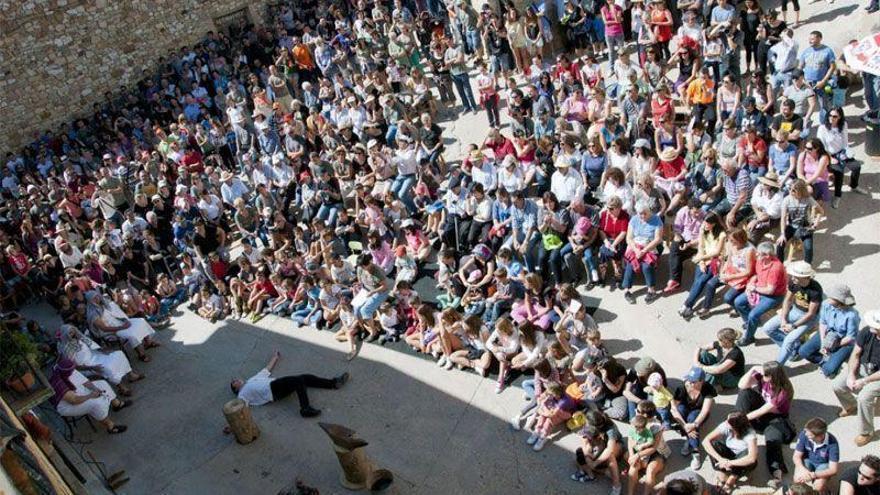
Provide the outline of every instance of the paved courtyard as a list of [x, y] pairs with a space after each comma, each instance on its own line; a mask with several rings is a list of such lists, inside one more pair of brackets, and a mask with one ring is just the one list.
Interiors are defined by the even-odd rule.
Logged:
[[[274, 348], [283, 353], [276, 375], [308, 372], [328, 376], [349, 370], [353, 380], [341, 391], [312, 391], [314, 406], [324, 410], [320, 420], [349, 426], [370, 442], [367, 452], [378, 465], [391, 470], [397, 478], [388, 492], [406, 494], [551, 494], [606, 492], [608, 485], [604, 480], [587, 487], [570, 481], [577, 438], [568, 434], [536, 454], [525, 445], [525, 433], [511, 431], [506, 421], [522, 406], [522, 393], [513, 387], [496, 396], [493, 381], [471, 373], [441, 370], [433, 362], [396, 350], [367, 344], [353, 363], [343, 359], [348, 345], [335, 342], [330, 333], [304, 328], [294, 331], [290, 321], [268, 316], [256, 325], [231, 320], [210, 324], [186, 312], [158, 336], [164, 347], [153, 353], [153, 362], [137, 365], [148, 377], [134, 386], [135, 406], [116, 415], [129, 429], [125, 435], [112, 437], [80, 427], [76, 438], [92, 442], [85, 447], [112, 470], [124, 468], [132, 478], [121, 493], [140, 494], [273, 494], [298, 478], [328, 494], [345, 492], [338, 483], [339, 469], [331, 445], [315, 420], [300, 418], [295, 398], [254, 409], [253, 414], [263, 434], [253, 444], [242, 446], [221, 432], [225, 422], [220, 408], [231, 398], [228, 383], [233, 376], [248, 377], [264, 366]], [[864, 160], [863, 179], [870, 196], [846, 195], [840, 209], [831, 211], [825, 228], [817, 237], [818, 280], [823, 284], [844, 281], [852, 287], [860, 310], [880, 308], [880, 186], [877, 163], [864, 157], [864, 127], [858, 117], [864, 110], [860, 101], [846, 109], [857, 158]], [[648, 305], [627, 305], [621, 294], [595, 290], [590, 295], [600, 307], [596, 315], [610, 351], [630, 364], [641, 355], [655, 356], [673, 378], [687, 370], [695, 345], [712, 341], [717, 328], [740, 325], [725, 313], [686, 323], [675, 314], [685, 295], [679, 294]], [[796, 425], [815, 415], [832, 421], [831, 431], [842, 439], [844, 460], [851, 461], [879, 448], [877, 441], [860, 450], [852, 446], [856, 418], [836, 419], [837, 403], [828, 381], [803, 362], [791, 365], [796, 394], [793, 410]], [[802, 16], [807, 22], [797, 29], [796, 37], [804, 47], [808, 31], [819, 29], [837, 53], [846, 40], [870, 34], [880, 22], [864, 13], [857, 0], [839, 0], [832, 5], [823, 2], [803, 6]], [[485, 114], [467, 115], [456, 121], [442, 123], [460, 142], [448, 146], [448, 160], [458, 160], [460, 146], [483, 139], [486, 127]], [[750, 366], [773, 358], [776, 348], [765, 339], [746, 351]], [[714, 426], [732, 409], [735, 395], [722, 396], [710, 422]], [[677, 453], [681, 444], [676, 435], [670, 435], [673, 454], [670, 471], [687, 465]], [[766, 478], [763, 460], [750, 482], [763, 487]], [[32, 315], [49, 315], [47, 306], [30, 310]], [[701, 472], [710, 472], [707, 461]]]

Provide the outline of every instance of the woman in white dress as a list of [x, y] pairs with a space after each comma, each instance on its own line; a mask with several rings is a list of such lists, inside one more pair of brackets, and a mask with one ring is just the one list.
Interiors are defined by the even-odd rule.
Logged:
[[59, 356], [73, 361], [78, 369], [86, 369], [94, 371], [117, 387], [121, 395], [127, 396], [131, 395], [131, 389], [122, 381], [127, 378], [129, 384], [140, 380], [145, 377], [133, 370], [125, 354], [121, 351], [103, 351], [98, 344], [83, 334], [74, 325], [62, 325], [59, 331], [58, 350]]
[[120, 424], [115, 424], [109, 417], [110, 410], [117, 411], [129, 406], [132, 402], [128, 400], [123, 401], [118, 399], [109, 383], [102, 380], [92, 382], [75, 369], [75, 362], [62, 358], [54, 367], [50, 380], [50, 384], [54, 391], [54, 395], [51, 400], [60, 415], [70, 417], [79, 417], [87, 415], [101, 423], [111, 435], [126, 431], [127, 427]]
[[146, 349], [160, 346], [152, 338], [154, 331], [144, 318], [129, 318], [118, 305], [96, 291], [90, 291], [85, 295], [88, 303], [87, 312], [87, 319], [90, 329], [98, 335], [105, 335], [112, 334], [124, 339], [129, 346], [134, 349], [141, 361], [149, 362], [150, 358], [146, 353]]

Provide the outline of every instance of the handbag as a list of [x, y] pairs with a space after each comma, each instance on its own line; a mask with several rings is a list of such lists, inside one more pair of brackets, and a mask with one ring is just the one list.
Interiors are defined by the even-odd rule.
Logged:
[[562, 247], [564, 243], [557, 233], [553, 232], [550, 232], [542, 234], [542, 242], [544, 249], [549, 250], [554, 250]]

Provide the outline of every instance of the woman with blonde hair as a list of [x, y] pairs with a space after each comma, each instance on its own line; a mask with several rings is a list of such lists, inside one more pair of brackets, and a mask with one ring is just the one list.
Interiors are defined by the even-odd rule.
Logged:
[[804, 253], [804, 261], [812, 264], [813, 256], [813, 235], [816, 228], [824, 216], [824, 209], [810, 194], [809, 187], [805, 181], [798, 179], [791, 184], [789, 195], [785, 197], [782, 203], [780, 222], [781, 233], [776, 242], [777, 248], [777, 257], [782, 260], [786, 260], [785, 248], [792, 241], [798, 241], [802, 244]]

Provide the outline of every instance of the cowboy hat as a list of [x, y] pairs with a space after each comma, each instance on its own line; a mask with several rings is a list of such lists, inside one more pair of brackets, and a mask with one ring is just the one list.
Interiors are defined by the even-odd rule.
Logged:
[[787, 274], [793, 277], [804, 278], [811, 278], [815, 276], [815, 271], [808, 262], [804, 261], [795, 261], [788, 264], [787, 269]]
[[675, 160], [679, 155], [678, 151], [674, 148], [670, 147], [666, 147], [659, 155], [661, 161], [665, 161], [667, 162]]
[[850, 287], [844, 284], [835, 284], [825, 291], [826, 296], [848, 306], [851, 306], [855, 304], [855, 300], [852, 294]]

